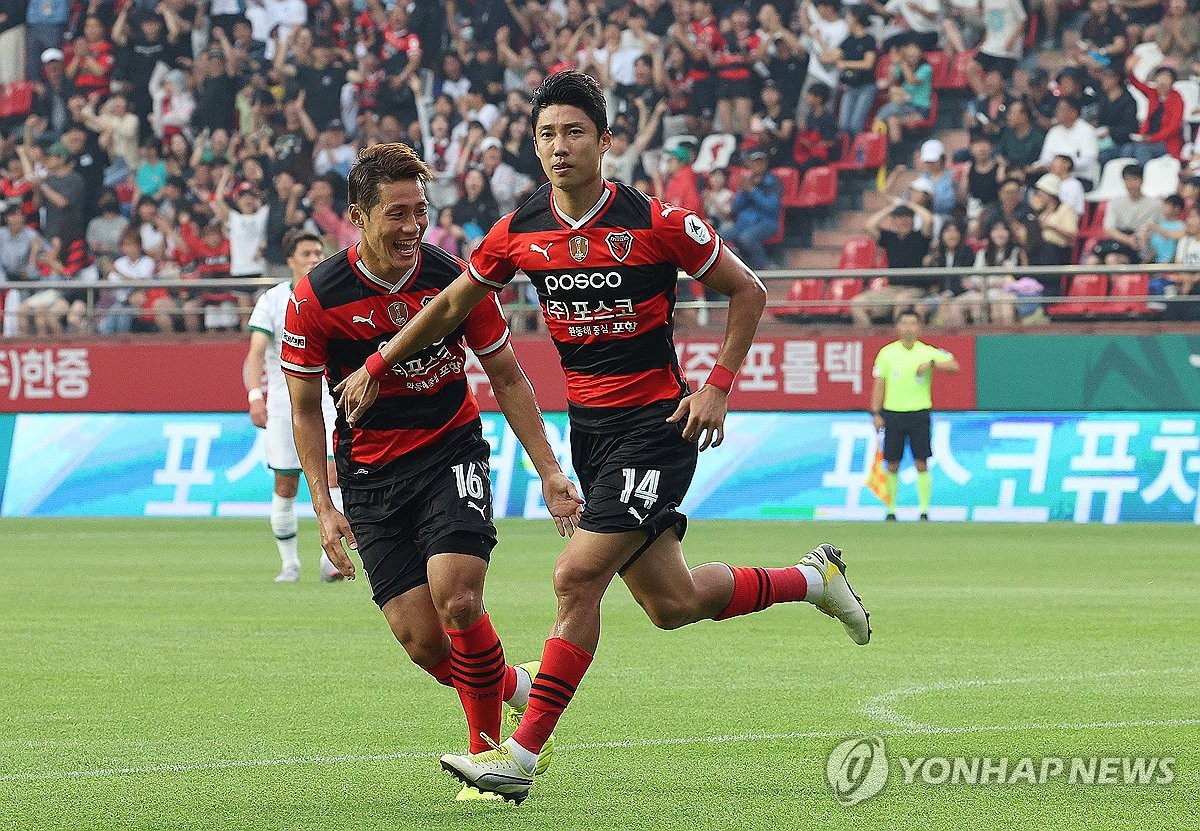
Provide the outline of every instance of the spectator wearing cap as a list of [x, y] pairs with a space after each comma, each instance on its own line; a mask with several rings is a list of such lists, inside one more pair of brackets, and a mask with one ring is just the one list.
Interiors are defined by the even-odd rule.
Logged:
[[661, 169], [652, 172], [652, 178], [656, 196], [663, 201], [681, 208], [703, 215], [703, 202], [700, 196], [697, 178], [692, 166], [692, 152], [688, 147], [681, 144], [665, 152], [665, 171]]
[[1080, 104], [1076, 98], [1059, 98], [1056, 110], [1056, 123], [1046, 135], [1037, 164], [1030, 169], [1029, 173], [1040, 173], [1048, 170], [1049, 162], [1057, 155], [1067, 155], [1074, 162], [1077, 177], [1089, 185], [1097, 181], [1099, 175], [1098, 160], [1099, 152], [1096, 128], [1080, 118]]
[[877, 58], [877, 46], [874, 36], [869, 32], [870, 23], [869, 10], [864, 4], [848, 8], [846, 19], [849, 29], [849, 34], [836, 49], [836, 66], [839, 72], [839, 80], [844, 86], [838, 112], [838, 129], [850, 136], [855, 136], [864, 130], [876, 93], [874, 71]]
[[1032, 122], [1030, 106], [1025, 99], [1017, 99], [1010, 103], [1006, 112], [1005, 125], [995, 143], [995, 150], [998, 156], [1004, 159], [1010, 172], [1022, 172], [1038, 161], [1046, 135]]
[[932, 100], [932, 68], [924, 59], [921, 49], [916, 43], [909, 41], [899, 48], [899, 59], [893, 63], [890, 71], [888, 91], [889, 102], [883, 105], [875, 115], [876, 124], [885, 124], [890, 143], [897, 144], [901, 141], [904, 128], [928, 118]]
[[1029, 108], [1030, 119], [1036, 128], [1044, 133], [1053, 126], [1057, 102], [1056, 98], [1049, 89], [1049, 72], [1040, 66], [1029, 71], [1027, 87], [1023, 97]]
[[1121, 67], [1111, 64], [1101, 68], [1097, 74], [1101, 85], [1101, 96], [1096, 112], [1096, 124], [1100, 150], [1099, 163], [1102, 168], [1111, 159], [1134, 156], [1130, 136], [1138, 131], [1137, 104], [1124, 82], [1124, 73]]
[[946, 149], [939, 139], [929, 139], [922, 143], [919, 154], [921, 173], [918, 179], [929, 183], [929, 192], [932, 196], [932, 211], [940, 219], [939, 224], [952, 214], [957, 212], [959, 205], [958, 193], [955, 185], [953, 172], [946, 164]]
[[72, 120], [68, 103], [75, 90], [73, 82], [66, 76], [63, 52], [57, 48], [49, 48], [40, 53], [42, 82], [36, 90], [33, 106], [33, 112], [45, 120], [47, 124], [45, 135], [55, 139], [60, 136]]
[[345, 128], [341, 120], [336, 118], [328, 122], [316, 142], [313, 163], [313, 173], [320, 178], [332, 172], [343, 178], [347, 177], [357, 156], [357, 149], [348, 139]]
[[748, 171], [743, 176], [733, 200], [734, 221], [723, 226], [720, 231], [721, 235], [735, 247], [739, 254], [752, 269], [764, 269], [771, 266], [764, 249], [764, 241], [778, 233], [782, 217], [782, 184], [768, 169], [768, 158], [766, 152], [752, 151], [746, 159]]
[[488, 136], [480, 143], [480, 165], [498, 206], [500, 215], [511, 213], [533, 191], [535, 184], [533, 179], [517, 171], [503, 159], [503, 145], [499, 138]]
[[[827, 164], [830, 160], [837, 133], [836, 125], [828, 107], [831, 90], [821, 82], [814, 82], [805, 92], [808, 113], [805, 117], [804, 128], [797, 134], [792, 150], [793, 159], [798, 170], [802, 173], [809, 169]], [[778, 145], [770, 144], [760, 149], [768, 153], [768, 158], [773, 164], [780, 165], [786, 161], [778, 157], [771, 159], [770, 148]]]
[[[1078, 234], [1079, 218], [1074, 210], [1060, 200], [1061, 179], [1053, 174], [1047, 173], [1039, 177], [1030, 198], [1030, 205], [1036, 216], [1035, 222], [1027, 224], [1023, 230], [1031, 265], [1065, 265], [1072, 262], [1073, 247]], [[1059, 288], [1059, 278], [1055, 276], [1038, 277], [1047, 295], [1057, 294]]]
[[43, 53], [50, 49], [60, 49], [70, 14], [70, 0], [28, 0], [26, 11], [26, 76], [31, 79], [37, 79], [41, 68], [39, 62], [44, 63]]
[[1028, 16], [1020, 0], [981, 0], [981, 10], [985, 33], [976, 55], [975, 62], [983, 73], [998, 72], [1005, 81], [1010, 80], [1023, 54], [1025, 25]]
[[1142, 192], [1143, 170], [1139, 164], [1129, 164], [1122, 172], [1122, 180], [1127, 192], [1108, 201], [1103, 223], [1105, 237], [1092, 253], [1103, 263], [1135, 263], [1139, 261], [1139, 254], [1151, 228], [1163, 219], [1162, 201], [1147, 196]]
[[[865, 229], [878, 243], [887, 255], [889, 268], [920, 269], [929, 250], [934, 229], [934, 217], [925, 207], [911, 202], [885, 207], [867, 219]], [[889, 276], [887, 285], [867, 290], [850, 301], [855, 326], [866, 327], [875, 319], [893, 317], [941, 281], [937, 276], [897, 276]], [[918, 217], [921, 221], [920, 229], [915, 226]]]
[[1173, 87], [1178, 78], [1176, 70], [1162, 65], [1153, 73], [1153, 85], [1142, 82], [1132, 72], [1138, 61], [1137, 55], [1131, 55], [1128, 64], [1129, 70], [1128, 81], [1148, 99], [1149, 109], [1137, 132], [1129, 136], [1134, 143], [1132, 155], [1143, 166], [1152, 159], [1167, 155], [1179, 159], [1182, 155], [1183, 139], [1184, 103], [1181, 94]]

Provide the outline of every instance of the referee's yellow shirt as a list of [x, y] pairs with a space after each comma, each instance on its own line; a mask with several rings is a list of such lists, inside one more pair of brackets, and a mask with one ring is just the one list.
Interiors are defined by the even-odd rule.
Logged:
[[917, 340], [910, 349], [898, 340], [882, 347], [875, 360], [872, 377], [881, 378], [886, 382], [883, 409], [898, 412], [912, 412], [932, 409], [931, 388], [932, 372], [918, 373], [918, 367], [928, 361], [939, 363], [951, 360], [952, 354]]

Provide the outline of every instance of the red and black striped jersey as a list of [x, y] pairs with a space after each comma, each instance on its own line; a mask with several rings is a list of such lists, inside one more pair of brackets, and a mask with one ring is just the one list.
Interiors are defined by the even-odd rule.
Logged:
[[[392, 483], [435, 463], [460, 434], [478, 428], [479, 407], [465, 380], [466, 347], [482, 358], [498, 353], [508, 342], [510, 331], [495, 299], [478, 305], [453, 333], [396, 365], [381, 382], [377, 399], [352, 428], [339, 410], [335, 432], [335, 456], [342, 485], [363, 488]], [[422, 243], [413, 269], [395, 286], [371, 273], [360, 260], [355, 246], [326, 259], [294, 287], [286, 313], [281, 358], [283, 372], [307, 379], [324, 374], [331, 389], [363, 364], [371, 352], [380, 348], [467, 267], [461, 260], [433, 246]]]
[[693, 212], [667, 204], [622, 184], [606, 182], [601, 200], [579, 220], [571, 220], [557, 209], [548, 184], [541, 187], [516, 211], [499, 220], [472, 255], [468, 273], [477, 283], [495, 290], [504, 287], [519, 269], [526, 273], [537, 290], [545, 320], [560, 355], [567, 382], [567, 396], [572, 426], [588, 432], [614, 432], [661, 420], [689, 390], [677, 362], [673, 339], [673, 314], [679, 268], [702, 281], [719, 261], [723, 243], [709, 225]]

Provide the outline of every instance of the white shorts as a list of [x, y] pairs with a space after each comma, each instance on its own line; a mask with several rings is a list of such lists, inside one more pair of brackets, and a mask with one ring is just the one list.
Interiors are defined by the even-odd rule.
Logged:
[[[300, 473], [301, 467], [294, 441], [291, 417], [290, 406], [272, 408], [269, 405], [267, 423], [267, 465], [271, 470], [281, 473]], [[335, 405], [326, 391], [322, 397], [322, 407], [326, 431], [327, 457], [333, 459], [333, 433], [336, 416]]]

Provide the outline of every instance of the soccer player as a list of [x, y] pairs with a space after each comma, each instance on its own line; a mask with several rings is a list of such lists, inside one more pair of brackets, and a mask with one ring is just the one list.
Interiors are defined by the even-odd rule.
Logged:
[[876, 357], [873, 372], [874, 379], [871, 408], [875, 429], [884, 431], [884, 458], [887, 467], [886, 496], [887, 520], [895, 521], [899, 469], [906, 443], [911, 450], [917, 473], [917, 487], [921, 520], [927, 520], [933, 488], [927, 462], [931, 455], [931, 391], [933, 371], [958, 372], [960, 367], [952, 354], [919, 341], [921, 323], [917, 313], [908, 309], [899, 315], [896, 326], [899, 339], [883, 347]]
[[[286, 308], [293, 288], [323, 257], [322, 241], [315, 234], [293, 230], [284, 235], [283, 248], [292, 277], [268, 290], [257, 300], [249, 321], [250, 345], [244, 366], [244, 381], [247, 388], [250, 419], [254, 425], [267, 431], [267, 464], [275, 476], [270, 522], [283, 566], [275, 582], [295, 584], [300, 578], [295, 501], [299, 484], [300, 464], [292, 433], [290, 397], [280, 362]], [[340, 507], [341, 496], [332, 459], [332, 432], [335, 410], [327, 390], [322, 389], [321, 404], [326, 420], [327, 474], [333, 501]], [[322, 581], [329, 582], [342, 579], [339, 571], [322, 551], [320, 573]], [[265, 395], [261, 383], [265, 374], [267, 388]]]
[[[499, 739], [503, 700], [519, 711], [526, 703], [537, 663], [507, 667], [499, 638], [483, 607], [484, 578], [495, 541], [489, 475], [490, 450], [465, 373], [467, 347], [478, 356], [502, 411], [541, 477], [546, 506], [564, 536], [573, 532], [582, 501], [549, 446], [532, 389], [513, 353], [505, 320], [496, 299], [480, 304], [435, 342], [393, 368], [373, 407], [350, 423], [338, 417], [335, 433], [335, 457], [346, 513], [332, 502], [323, 454], [324, 417], [320, 403], [324, 377], [334, 384], [372, 357], [465, 269], [463, 261], [421, 240], [429, 224], [426, 186], [433, 174], [409, 146], [392, 142], [362, 150], [348, 177], [349, 219], [361, 230], [361, 242], [318, 264], [293, 290], [287, 310], [282, 363], [291, 395], [296, 444], [320, 524], [323, 548], [345, 577], [353, 579], [356, 571], [341, 542], [358, 551], [377, 603], [394, 634], [413, 661], [441, 683], [456, 688], [466, 715], [472, 752]], [[538, 773], [549, 763], [550, 744], [542, 752]], [[459, 799], [480, 798], [474, 788], [464, 788]]]
[[[587, 75], [569, 71], [548, 77], [532, 98], [536, 148], [549, 182], [491, 229], [471, 258], [470, 266], [379, 352], [339, 386], [339, 408], [354, 425], [373, 417], [375, 394], [393, 384], [394, 366], [457, 328], [521, 269], [531, 278], [566, 374], [573, 460], [587, 499], [578, 527], [556, 565], [553, 581], [559, 607], [522, 722], [507, 742], [482, 753], [442, 756], [442, 766], [462, 781], [520, 803], [530, 790], [537, 756], [586, 672], [599, 641], [601, 597], [618, 573], [655, 625], [667, 630], [705, 619], [723, 619], [758, 611], [777, 602], [806, 600], [842, 621], [855, 643], [866, 644], [870, 635], [867, 612], [846, 581], [839, 550], [825, 543], [789, 568], [741, 568], [713, 562], [688, 570], [681, 551], [687, 518], [678, 510], [694, 472], [698, 451], [722, 443], [727, 394], [750, 345], [766, 299], [761, 282], [697, 215], [601, 177], [601, 160], [611, 141], [601, 87]], [[690, 393], [678, 365], [672, 339], [672, 318], [679, 267], [729, 298], [728, 322], [721, 351], [706, 384]]]

